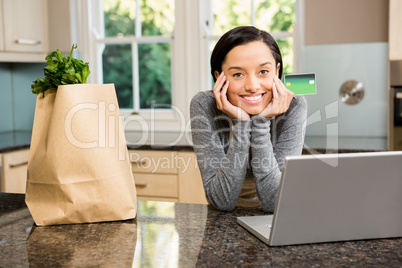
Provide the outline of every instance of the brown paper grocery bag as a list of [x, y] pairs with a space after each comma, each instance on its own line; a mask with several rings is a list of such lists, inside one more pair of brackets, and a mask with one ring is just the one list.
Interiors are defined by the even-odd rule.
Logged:
[[44, 96], [40, 93], [37, 98], [28, 164], [28, 172], [26, 192], [26, 203], [37, 225], [50, 225], [113, 221], [135, 218], [137, 209], [136, 202], [136, 191], [121, 120], [115, 90], [113, 84], [77, 84], [59, 86], [57, 91], [47, 90]]

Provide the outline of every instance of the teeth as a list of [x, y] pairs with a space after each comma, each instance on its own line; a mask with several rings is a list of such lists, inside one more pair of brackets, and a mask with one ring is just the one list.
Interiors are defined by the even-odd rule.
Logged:
[[254, 96], [243, 96], [243, 98], [247, 100], [254, 101], [262, 98], [262, 94]]

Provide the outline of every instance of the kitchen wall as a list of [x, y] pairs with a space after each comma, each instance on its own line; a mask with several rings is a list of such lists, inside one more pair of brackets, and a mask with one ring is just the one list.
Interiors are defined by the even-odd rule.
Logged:
[[0, 90], [1, 94], [0, 103], [0, 132], [19, 131], [31, 131], [32, 129], [34, 113], [35, 109], [36, 97], [31, 91], [31, 85], [33, 81], [40, 77], [44, 77], [43, 70], [47, 64], [43, 63], [2, 63], [0, 65]]
[[[306, 144], [315, 147], [341, 149], [352, 149], [385, 150], [387, 133], [388, 51], [388, 1], [380, 0], [305, 0], [304, 21], [304, 45], [302, 49], [300, 71], [305, 72], [315, 72], [318, 94], [307, 96], [310, 117], [306, 131]], [[339, 92], [341, 85], [348, 80], [356, 80], [363, 83], [365, 92], [363, 100], [357, 104], [349, 105], [340, 101]], [[328, 136], [333, 136], [333, 141], [329, 140]]]

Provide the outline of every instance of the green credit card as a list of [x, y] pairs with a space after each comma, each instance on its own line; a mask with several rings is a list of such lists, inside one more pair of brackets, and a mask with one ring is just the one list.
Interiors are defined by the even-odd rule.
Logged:
[[287, 89], [288, 89], [295, 93], [295, 95], [308, 94], [316, 94], [316, 84], [315, 73], [307, 73], [305, 74], [295, 74], [285, 75], [284, 78], [284, 83]]

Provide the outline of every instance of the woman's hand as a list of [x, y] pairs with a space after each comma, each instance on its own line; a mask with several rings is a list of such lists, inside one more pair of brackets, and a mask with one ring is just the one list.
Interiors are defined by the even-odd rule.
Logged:
[[230, 81], [226, 80], [226, 77], [223, 72], [222, 72], [217, 79], [213, 88], [213, 92], [216, 100], [217, 106], [218, 109], [223, 112], [231, 118], [234, 119], [246, 120], [250, 120], [250, 116], [243, 110], [239, 107], [235, 106], [228, 101], [227, 96], [227, 91], [229, 86], [229, 82]]
[[287, 89], [280, 79], [276, 76], [275, 75], [272, 88], [272, 92], [273, 96], [271, 101], [268, 105], [260, 114], [260, 116], [265, 117], [274, 117], [287, 111], [291, 102], [293, 98], [294, 94], [293, 92]]

